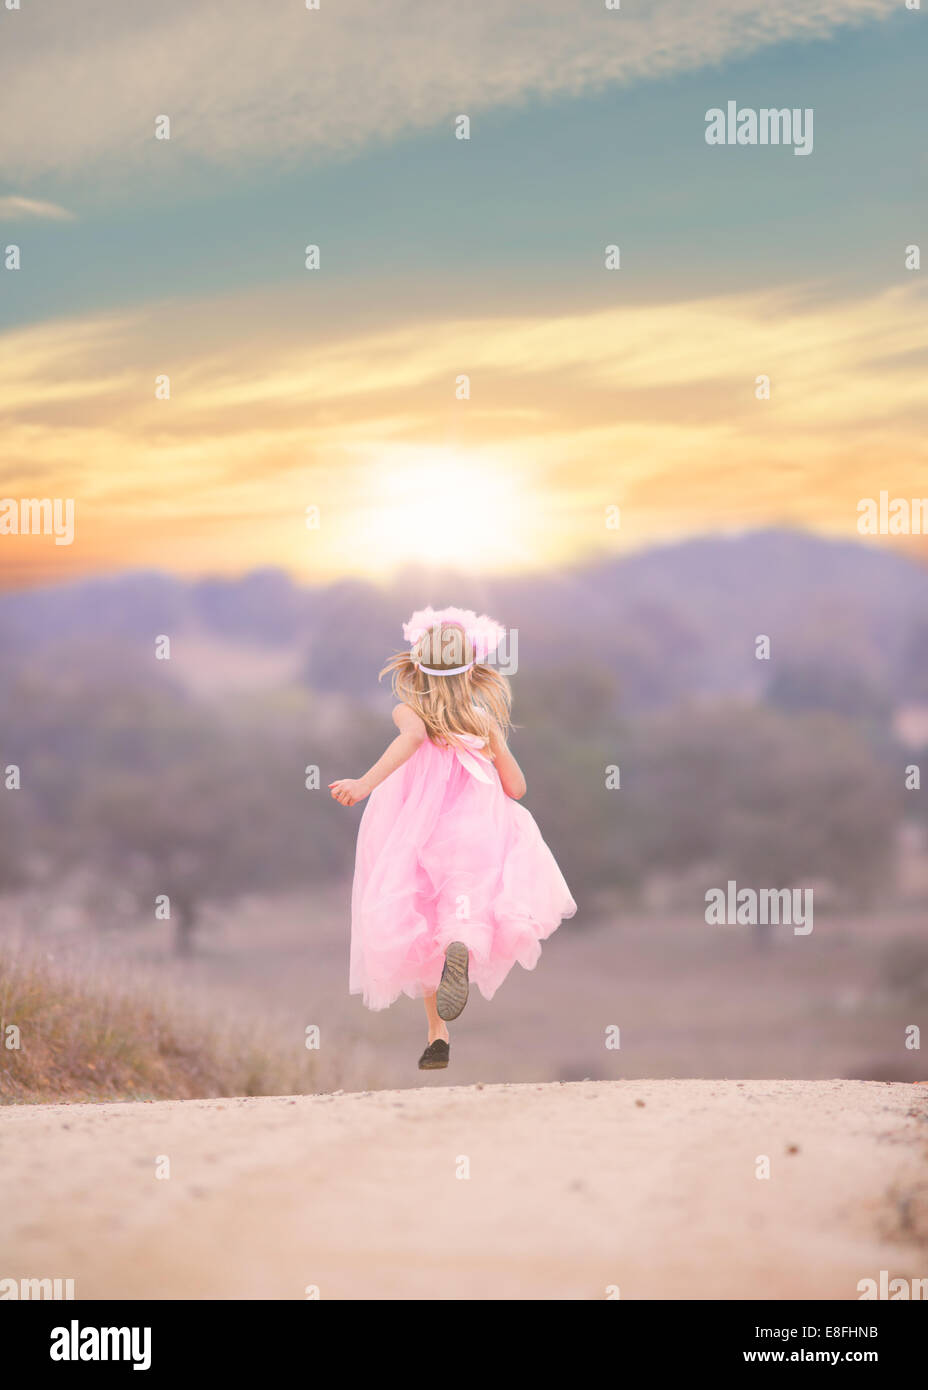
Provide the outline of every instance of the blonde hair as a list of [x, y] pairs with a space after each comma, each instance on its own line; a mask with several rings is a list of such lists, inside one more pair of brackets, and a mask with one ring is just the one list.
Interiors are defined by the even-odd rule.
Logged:
[[510, 728], [511, 692], [507, 678], [485, 662], [476, 662], [466, 671], [451, 675], [433, 676], [419, 669], [419, 663], [437, 669], [451, 669], [474, 662], [473, 646], [463, 628], [457, 624], [446, 623], [437, 625], [422, 635], [409, 652], [398, 653], [389, 659], [378, 677], [391, 672], [393, 695], [416, 712], [424, 723], [430, 740], [436, 743], [461, 744], [461, 734], [476, 735], [488, 743], [494, 727], [504, 738]]

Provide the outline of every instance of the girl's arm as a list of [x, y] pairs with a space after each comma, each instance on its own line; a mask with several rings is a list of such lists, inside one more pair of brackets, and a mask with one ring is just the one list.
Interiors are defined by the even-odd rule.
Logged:
[[500, 731], [494, 726], [490, 735], [490, 747], [503, 790], [511, 799], [521, 799], [526, 793], [526, 782], [523, 774]]
[[343, 805], [351, 806], [367, 797], [373, 789], [413, 755], [426, 736], [426, 726], [420, 717], [407, 706], [400, 704], [393, 709], [393, 719], [400, 732], [387, 748], [379, 760], [359, 779], [339, 779], [329, 785], [333, 798]]

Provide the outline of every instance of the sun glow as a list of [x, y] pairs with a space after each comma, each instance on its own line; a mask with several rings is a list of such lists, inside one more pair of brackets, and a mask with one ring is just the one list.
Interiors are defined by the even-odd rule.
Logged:
[[407, 449], [399, 457], [380, 457], [365, 480], [365, 502], [351, 528], [358, 527], [362, 558], [367, 562], [386, 569], [408, 562], [507, 570], [517, 563], [518, 537], [525, 499], [511, 468], [496, 467], [487, 459], [444, 450], [429, 450], [411, 461]]

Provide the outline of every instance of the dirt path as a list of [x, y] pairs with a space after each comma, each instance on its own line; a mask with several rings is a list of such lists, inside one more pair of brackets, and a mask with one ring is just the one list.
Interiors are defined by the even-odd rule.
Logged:
[[[854, 1298], [863, 1277], [928, 1277], [928, 1088], [898, 1082], [662, 1081], [443, 1088], [312, 1097], [8, 1108], [0, 1112], [0, 1277], [74, 1277], [77, 1297], [238, 1298], [304, 1299], [310, 1285], [324, 1298], [604, 1298], [617, 1285], [623, 1298]], [[770, 1179], [755, 1177], [758, 1155], [770, 1157]], [[158, 1155], [170, 1159], [170, 1179], [155, 1177]]]

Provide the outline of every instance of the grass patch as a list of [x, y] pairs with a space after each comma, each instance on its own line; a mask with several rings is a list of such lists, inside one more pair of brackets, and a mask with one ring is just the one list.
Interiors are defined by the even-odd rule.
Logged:
[[237, 1018], [227, 1022], [214, 1019], [191, 1004], [167, 998], [151, 986], [99, 972], [84, 974], [60, 965], [39, 954], [0, 946], [0, 1103], [47, 1103], [312, 1093], [316, 1090], [316, 1055], [294, 1045], [292, 1050]]

